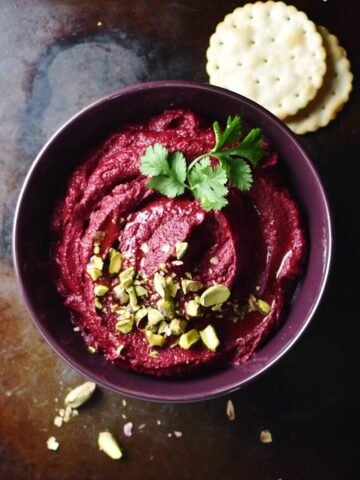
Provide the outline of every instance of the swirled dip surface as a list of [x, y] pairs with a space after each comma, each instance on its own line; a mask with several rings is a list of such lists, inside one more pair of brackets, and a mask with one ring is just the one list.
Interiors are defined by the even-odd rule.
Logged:
[[[301, 273], [305, 249], [305, 241], [298, 206], [292, 198], [278, 164], [277, 154], [270, 152], [265, 162], [255, 170], [253, 188], [248, 192], [230, 189], [228, 206], [219, 212], [203, 210], [197, 201], [186, 195], [170, 200], [145, 187], [148, 180], [139, 172], [140, 159], [149, 145], [162, 144], [171, 152], [182, 151], [189, 162], [215, 145], [212, 127], [190, 111], [173, 110], [162, 113], [146, 122], [125, 126], [105, 140], [73, 173], [69, 181], [65, 198], [56, 207], [52, 222], [54, 237], [52, 257], [57, 288], [71, 312], [74, 325], [78, 327], [89, 347], [122, 367], [154, 375], [176, 375], [194, 371], [215, 364], [238, 364], [246, 361], [280, 321], [287, 289]], [[161, 296], [157, 293], [153, 282], [155, 272], [170, 280], [176, 285], [189, 278], [203, 285], [199, 292], [184, 292], [180, 287], [172, 299], [174, 306], [173, 318], [180, 319], [183, 330], [202, 330], [210, 323], [215, 329], [221, 344], [213, 352], [200, 340], [188, 349], [176, 345], [180, 335], [174, 335], [167, 326], [171, 321], [171, 316], [149, 328], [146, 317], [134, 316], [142, 308], [157, 308]], [[122, 263], [120, 273], [134, 266], [133, 286], [144, 288], [132, 310], [125, 299], [124, 306], [115, 294], [120, 274], [109, 273], [109, 257], [115, 252], [121, 252]], [[185, 305], [214, 284], [222, 284], [231, 290], [231, 297], [217, 309], [200, 307], [198, 316], [192, 317], [185, 313]], [[157, 335], [161, 324], [165, 341], [164, 346], [150, 347], [145, 328]], [[134, 321], [131, 331], [124, 333], [117, 326], [123, 312]], [[176, 245], [189, 244], [181, 260], [176, 257]], [[87, 271], [96, 262], [101, 275], [94, 280]], [[96, 297], [93, 289], [97, 285], [108, 287], [107, 293]]]

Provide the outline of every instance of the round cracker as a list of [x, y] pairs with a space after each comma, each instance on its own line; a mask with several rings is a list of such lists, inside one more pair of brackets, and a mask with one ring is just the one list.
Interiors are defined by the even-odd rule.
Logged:
[[294, 114], [312, 100], [321, 86], [326, 69], [325, 52], [320, 34], [317, 32], [315, 24], [302, 12], [281, 2], [268, 1], [245, 5], [236, 9], [219, 24], [210, 39], [210, 45], [207, 51], [207, 70], [212, 84], [227, 88], [251, 99], [262, 105], [281, 119]]
[[327, 70], [324, 79], [324, 83], [313, 100], [303, 109], [293, 116], [285, 119], [285, 123], [297, 134], [302, 134], [315, 131], [321, 127], [325, 126], [336, 117], [337, 113], [341, 110], [349, 98], [352, 87], [353, 76], [351, 70], [351, 66], [345, 50], [341, 47], [337, 38], [333, 35], [329, 33], [325, 27], [318, 27], [318, 30], [322, 37], [324, 46], [327, 54]]

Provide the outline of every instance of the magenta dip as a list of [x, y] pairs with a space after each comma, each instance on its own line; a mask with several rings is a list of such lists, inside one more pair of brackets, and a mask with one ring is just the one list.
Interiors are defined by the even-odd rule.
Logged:
[[[301, 274], [305, 255], [306, 244], [298, 206], [292, 198], [278, 162], [277, 153], [269, 153], [265, 161], [254, 171], [254, 184], [249, 193], [230, 188], [228, 206], [219, 212], [206, 211], [192, 198], [184, 195], [175, 199], [168, 199], [146, 187], [147, 179], [139, 171], [140, 159], [148, 146], [160, 143], [171, 152], [182, 151], [189, 163], [200, 154], [211, 149], [215, 143], [212, 126], [189, 110], [172, 110], [163, 113], [145, 122], [125, 126], [112, 135], [75, 170], [69, 181], [65, 198], [58, 203], [53, 218], [54, 241], [52, 255], [56, 285], [72, 315], [72, 320], [93, 352], [103, 353], [107, 359], [122, 367], [153, 375], [178, 375], [195, 371], [217, 364], [237, 365], [245, 362], [280, 323], [289, 292]], [[135, 318], [140, 309], [156, 308], [160, 297], [153, 285], [154, 273], [159, 273], [176, 285], [189, 278], [202, 284], [200, 292], [183, 292], [180, 287], [173, 299], [175, 310], [173, 316], [181, 320], [186, 332], [192, 329], [200, 331], [210, 324], [215, 328], [220, 344], [213, 352], [200, 340], [187, 350], [177, 345], [179, 337], [163, 325], [165, 345], [151, 347], [146, 336], [146, 317]], [[115, 292], [119, 282], [119, 274], [109, 273], [109, 257], [115, 252], [121, 252], [122, 263], [120, 273], [133, 266], [134, 271], [134, 288], [141, 287], [146, 293], [137, 297], [138, 305], [129, 314], [133, 320], [132, 330], [125, 334], [117, 328], [119, 313], [125, 310]], [[213, 284], [222, 284], [231, 290], [231, 297], [218, 309], [200, 307], [199, 315], [193, 317], [186, 314], [184, 305]], [[176, 255], [176, 245], [179, 241], [189, 245], [180, 261]], [[101, 275], [94, 280], [87, 272], [96, 262]], [[94, 291], [95, 284], [109, 288], [104, 295], [96, 297]], [[161, 322], [147, 330], [157, 335]]]

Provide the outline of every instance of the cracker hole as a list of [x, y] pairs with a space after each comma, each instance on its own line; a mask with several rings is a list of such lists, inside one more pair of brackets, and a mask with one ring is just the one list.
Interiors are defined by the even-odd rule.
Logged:
[[237, 65], [241, 67], [242, 65], [242, 63], [241, 62], [237, 62]]
[[309, 118], [310, 116], [311, 115], [307, 114], [306, 113], [305, 118]]
[[288, 15], [286, 18], [287, 21], [290, 21], [290, 17]]
[[299, 93], [295, 93], [294, 95], [296, 98], [300, 97], [300, 94]]
[[271, 38], [270, 40], [271, 42], [275, 42], [275, 38]]
[[249, 18], [251, 21], [253, 19], [253, 15], [250, 15]]
[[254, 45], [255, 43], [255, 41], [254, 40], [250, 40], [250, 45]]
[[335, 90], [334, 92], [333, 90], [331, 93], [332, 96], [335, 96], [336, 94]]
[[224, 43], [225, 42], [219, 41], [219, 46], [222, 46]]
[[278, 108], [282, 108], [282, 104], [280, 102], [278, 105]]
[[324, 104], [321, 108], [321, 110], [325, 110], [325, 106]]
[[263, 61], [264, 63], [268, 63], [268, 61], [265, 57]]
[[256, 84], [259, 84], [260, 82], [257, 78], [255, 81]]
[[281, 80], [279, 79], [281, 78], [277, 77], [275, 79], [277, 82]]

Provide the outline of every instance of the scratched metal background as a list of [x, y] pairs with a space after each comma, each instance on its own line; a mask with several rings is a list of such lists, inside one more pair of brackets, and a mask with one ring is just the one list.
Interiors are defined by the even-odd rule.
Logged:
[[[356, 392], [359, 340], [354, 333], [358, 320], [358, 306], [359, 226], [356, 205], [359, 199], [360, 98], [358, 84], [360, 64], [360, 6], [358, 0], [306, 0], [292, 2], [318, 23], [326, 26], [340, 38], [352, 62], [355, 84], [351, 100], [337, 120], [326, 128], [301, 139], [317, 166], [328, 192], [334, 217], [336, 248], [332, 277], [323, 302], [311, 326], [293, 350], [267, 375], [231, 397], [236, 407], [236, 420], [230, 423], [225, 414], [226, 398], [192, 405], [161, 405], [128, 399], [125, 407], [121, 397], [106, 391], [100, 391], [73, 421], [59, 429], [52, 424], [58, 399], [60, 404], [68, 388], [78, 384], [83, 379], [53, 353], [34, 328], [19, 297], [11, 264], [11, 225], [16, 199], [23, 179], [35, 155], [45, 141], [63, 121], [90, 102], [113, 89], [140, 81], [171, 78], [207, 80], [204, 68], [208, 38], [224, 15], [245, 2], [193, 0], [176, 1], [0, 0], [0, 258], [0, 479], [52, 480], [69, 479], [182, 479], [337, 480], [359, 478], [354, 463], [358, 455], [358, 436], [355, 425], [358, 409]], [[126, 451], [126, 459], [121, 463], [113, 462], [96, 449], [97, 431], [108, 427], [119, 437]], [[47, 451], [45, 443], [49, 435], [56, 435], [61, 445], [57, 453]], [[264, 427], [272, 431], [274, 442], [268, 445], [260, 444], [259, 433]], [[135, 424], [132, 438], [123, 436], [124, 416]], [[167, 437], [174, 430], [183, 431], [183, 438]], [[140, 433], [136, 427], [145, 422], [147, 427]]]

